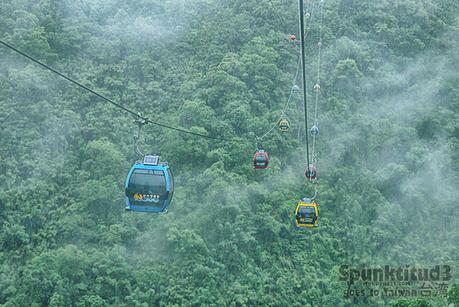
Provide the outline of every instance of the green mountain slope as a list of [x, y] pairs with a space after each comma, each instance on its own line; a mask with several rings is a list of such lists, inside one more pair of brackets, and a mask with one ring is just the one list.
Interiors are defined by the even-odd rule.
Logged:
[[[289, 95], [298, 60], [298, 52], [288, 35], [298, 32], [297, 2], [278, 0], [103, 1], [5, 0], [0, 5], [0, 38], [126, 106], [156, 120], [204, 134], [245, 140], [240, 142], [213, 141], [153, 126], [144, 127], [141, 143], [144, 149], [157, 153], [172, 166], [176, 180], [176, 194], [167, 216], [124, 212], [124, 178], [136, 158], [133, 148], [134, 123], [132, 117], [2, 47], [0, 52], [0, 305], [5, 306], [340, 306], [352, 305], [439, 306], [458, 304], [457, 275], [459, 248], [459, 167], [459, 69], [458, 2], [453, 0], [405, 1], [372, 1], [332, 0], [324, 2], [322, 86], [319, 114], [321, 133], [318, 144], [320, 228], [300, 233], [291, 226], [296, 202], [313, 191], [305, 180], [303, 106], [299, 96], [295, 96], [287, 113], [292, 125], [289, 133], [271, 132], [263, 142], [270, 155], [270, 168], [262, 172], [251, 169], [256, 137], [265, 133], [278, 118]], [[449, 265], [454, 269], [448, 298], [344, 297], [348, 285], [339, 279], [341, 265], [361, 266], [408, 265], [427, 266]], [[317, 44], [319, 32], [319, 0], [305, 3], [311, 17], [306, 48], [310, 99], [317, 66]]]

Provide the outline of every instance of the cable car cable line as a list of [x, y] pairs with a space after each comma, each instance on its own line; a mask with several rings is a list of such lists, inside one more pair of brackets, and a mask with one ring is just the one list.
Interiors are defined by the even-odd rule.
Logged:
[[[239, 142], [243, 140], [239, 138], [232, 138], [232, 139], [220, 137], [216, 137], [203, 134], [176, 127], [155, 121], [134, 111], [88, 87], [50, 66], [44, 63], [32, 56], [18, 49], [12, 45], [0, 39], [0, 43], [11, 50], [37, 64], [43, 68], [50, 71], [55, 74], [81, 88], [85, 90], [120, 109], [145, 122], [145, 124], [152, 124], [164, 128], [179, 132], [214, 140], [227, 141], [234, 141]], [[301, 61], [301, 59], [299, 59], [296, 72], [294, 78], [293, 85], [290, 91], [290, 95], [283, 108], [279, 119], [275, 122], [271, 128], [260, 137], [256, 136], [256, 143], [258, 149], [258, 142], [262, 140], [273, 131], [285, 114], [295, 91], [296, 81], [298, 77]], [[302, 35], [302, 45], [304, 45], [305, 35]], [[310, 20], [312, 20], [312, 14]]]
[[[304, 33], [304, 0], [299, 0], [299, 14], [300, 24], [301, 50], [303, 89], [304, 122], [305, 128], [306, 169], [305, 173], [306, 177], [314, 186], [314, 195], [311, 197], [304, 197], [297, 203], [295, 211], [294, 225], [296, 229], [305, 229], [317, 227], [319, 226], [318, 220], [319, 216], [319, 207], [315, 200], [318, 194], [317, 171], [315, 163], [316, 159], [315, 148], [316, 139], [319, 135], [318, 120], [318, 108], [320, 89], [321, 50], [322, 46], [323, 5], [323, 0], [320, 0], [319, 43], [318, 41], [317, 74], [316, 83], [313, 88], [315, 92], [315, 97], [313, 115], [313, 126], [310, 132], [308, 128], [308, 107], [306, 65]], [[309, 153], [309, 133], [312, 133], [312, 157]], [[312, 158], [312, 164], [310, 164], [310, 158]]]
[[317, 68], [317, 76], [316, 83], [315, 87], [318, 86], [315, 92], [315, 101], [314, 114], [313, 116], [314, 120], [313, 125], [315, 125], [311, 128], [312, 140], [312, 164], [317, 167], [317, 157], [315, 152], [316, 146], [316, 139], [319, 135], [318, 112], [318, 105], [320, 97], [320, 91], [321, 93], [320, 85], [321, 61], [322, 39], [322, 31], [324, 14], [323, 9], [323, 1], [320, 1], [320, 16], [319, 33], [319, 37], [317, 45], [318, 49]]
[[137, 120], [135, 122], [138, 126], [137, 134], [135, 135], [134, 136], [134, 150], [137, 154], [143, 158], [145, 155], [140, 149], [139, 144], [138, 146], [138, 141], [140, 137], [141, 132], [141, 128], [146, 124], [146, 121], [141, 119]]
[[302, 76], [303, 90], [304, 112], [305, 133], [306, 157], [308, 167], [310, 163], [309, 156], [309, 149], [308, 126], [308, 103], [307, 98], [306, 77], [306, 73], [305, 56], [306, 58], [305, 49], [305, 38], [304, 7], [304, 0], [299, 0], [299, 10], [300, 32], [301, 56]]
[[277, 127], [280, 120], [282, 120], [287, 110], [291, 100], [295, 91], [294, 86], [295, 88], [297, 78], [299, 73], [300, 66], [300, 62], [298, 60], [297, 68], [293, 82], [293, 84], [291, 88], [289, 97], [285, 104], [281, 114], [279, 118], [278, 119], [267, 132], [260, 137], [257, 138], [261, 141]]
[[[170, 205], [174, 191], [174, 180], [172, 171], [167, 162], [160, 162], [160, 155], [150, 154], [145, 155], [141, 150], [138, 143], [142, 127], [147, 124], [155, 125], [167, 129], [212, 140], [242, 142], [250, 142], [252, 138], [245, 138], [241, 137], [229, 138], [208, 135], [191, 131], [186, 129], [155, 121], [113, 100], [83, 84], [8, 43], [0, 39], [0, 43], [5, 47], [66, 80], [71, 83], [135, 117], [138, 127], [138, 131], [134, 138], [134, 149], [137, 154], [143, 157], [143, 162], [136, 162], [131, 168], [125, 181], [125, 202], [127, 210], [142, 212], [165, 213]], [[309, 151], [308, 110], [308, 94], [306, 68], [306, 56], [305, 43], [310, 30], [304, 26], [312, 23], [313, 15], [304, 11], [304, 0], [299, 0], [300, 53], [297, 59], [296, 70], [289, 96], [282, 110], [280, 117], [272, 127], [260, 137], [255, 136], [257, 151], [253, 158], [254, 169], [264, 169], [268, 167], [269, 157], [266, 151], [258, 147], [258, 143], [271, 133], [286, 114], [294, 94], [298, 90], [297, 79], [301, 68], [302, 78], [306, 156], [308, 171], [311, 171], [310, 157], [313, 164], [316, 160], [315, 147], [317, 137], [319, 133], [318, 126], [318, 106], [320, 95], [320, 82], [322, 42], [322, 30], [324, 15], [323, 0], [320, 0], [320, 20], [317, 65], [317, 82], [315, 86], [315, 100], [313, 120], [316, 128], [312, 134], [312, 147], [311, 156]], [[312, 227], [318, 227], [318, 204], [314, 201], [318, 193], [315, 174], [314, 178], [308, 177], [315, 185], [314, 197], [303, 197], [296, 206], [295, 219], [297, 228]], [[298, 51], [296, 45], [294, 50]], [[305, 25], [305, 15], [307, 20]]]
[[149, 118], [138, 113], [128, 108], [101, 94], [77, 81], [71, 78], [37, 59], [24, 52], [19, 50], [10, 44], [0, 39], [0, 43], [11, 50], [15, 52], [57, 75], [100, 98], [105, 101], [140, 119], [144, 120], [146, 123], [155, 125], [164, 128], [204, 138], [217, 140], [224, 141], [242, 141], [239, 139], [231, 139], [219, 137], [215, 137], [191, 131], [185, 129], [172, 126], [162, 123], [154, 121]]
[[[256, 141], [257, 147], [258, 149], [258, 141], [261, 141], [268, 135], [277, 127], [279, 123], [284, 117], [285, 116], [294, 93], [296, 92], [297, 82], [298, 77], [301, 66], [301, 55], [299, 55], [298, 58], [297, 62], [297, 66], [293, 81], [292, 87], [291, 88], [289, 97], [285, 104], [283, 108], [280, 116], [277, 121], [273, 124], [269, 130], [260, 137], [256, 136]], [[312, 22], [313, 18], [313, 14], [309, 14], [311, 15], [310, 16], [307, 21], [310, 25]], [[309, 32], [305, 34], [304, 41], [307, 37]], [[313, 4], [311, 4], [311, 13], [312, 13], [313, 9]], [[273, 5], [272, 1], [269, 2]], [[280, 15], [279, 18], [281, 18]]]
[[[184, 133], [204, 138], [222, 141], [232, 141], [239, 142], [244, 141], [249, 142], [249, 139], [236, 138], [230, 139], [219, 137], [215, 137], [194, 132], [154, 121], [149, 118], [138, 113], [103, 95], [55, 69], [32, 56], [16, 48], [12, 45], [0, 39], [0, 43], [11, 50], [37, 64], [43, 68], [59, 76], [73, 84], [89, 92], [103, 100], [128, 113], [137, 118], [143, 125], [147, 124], [151, 124]], [[258, 142], [261, 141], [257, 136], [255, 140], [257, 147], [257, 151], [254, 156], [253, 161], [256, 169], [263, 169], [268, 167], [268, 153], [258, 148]], [[137, 143], [137, 138], [135, 138], [134, 143], [136, 154], [143, 155]], [[127, 188], [127, 183], [126, 184], [126, 190]]]

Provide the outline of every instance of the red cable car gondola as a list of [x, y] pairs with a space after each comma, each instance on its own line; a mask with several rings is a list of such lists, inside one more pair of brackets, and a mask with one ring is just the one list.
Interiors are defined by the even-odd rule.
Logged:
[[254, 154], [253, 159], [254, 168], [257, 169], [264, 169], [268, 167], [269, 157], [268, 158], [268, 153], [265, 151], [260, 149]]
[[317, 169], [315, 165], [311, 164], [307, 167], [306, 166], [305, 174], [306, 178], [310, 180], [315, 180], [317, 177]]

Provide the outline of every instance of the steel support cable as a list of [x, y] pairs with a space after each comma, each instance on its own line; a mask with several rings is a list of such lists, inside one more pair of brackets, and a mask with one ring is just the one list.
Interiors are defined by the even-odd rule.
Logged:
[[143, 120], [138, 120], [140, 121], [137, 121], [138, 126], [138, 130], [136, 135], [134, 137], [134, 150], [140, 157], [144, 157], [145, 155], [140, 149], [138, 142], [140, 137], [141, 131], [142, 126], [146, 124], [147, 123]]
[[[308, 16], [308, 18], [307, 23], [311, 26], [313, 22], [315, 15], [315, 2], [311, 0], [309, 10], [307, 8], [303, 13]], [[305, 150], [306, 152], [307, 135], [308, 131], [305, 130], [304, 138]], [[304, 102], [305, 104], [305, 100], [308, 100], [308, 91], [306, 91], [305, 99], [302, 99], [302, 102], [303, 108], [305, 107]], [[305, 32], [306, 39], [307, 39], [309, 32], [309, 28], [305, 24], [305, 28], [306, 34]], [[306, 80], [306, 86], [307, 90], [309, 88], [308, 83], [308, 77], [307, 75], [305, 76]], [[301, 133], [300, 128], [298, 131], [298, 137], [299, 139], [300, 131]], [[303, 111], [303, 116], [304, 114], [304, 109]], [[308, 30], [307, 32], [306, 29]], [[306, 40], [305, 43], [306, 45]]]
[[[301, 58], [299, 58], [297, 62], [297, 69], [294, 78], [289, 97], [286, 103], [278, 120], [273, 124], [269, 130], [260, 137], [256, 136], [256, 142], [262, 140], [268, 135], [277, 127], [278, 123], [285, 115], [288, 109], [288, 107], [293, 96], [294, 90], [294, 86], [296, 85], [300, 68], [301, 66]], [[312, 20], [312, 14], [310, 14], [310, 18], [308, 19], [308, 23], [311, 24]], [[307, 37], [307, 32], [305, 35], [305, 40]], [[313, 9], [311, 4], [311, 6], [311, 12]], [[271, 4], [273, 3], [270, 0]], [[258, 144], [257, 147], [258, 149]]]
[[[278, 18], [281, 22], [283, 24], [287, 24], [282, 16], [278, 13], [277, 12], [275, 9], [275, 4], [274, 6], [273, 0], [268, 0], [271, 5], [271, 6], [273, 9], [274, 13]], [[312, 10], [313, 3], [312, 5], [312, 2], [310, 6], [311, 10]]]
[[295, 91], [293, 87], [296, 85], [296, 81], [298, 77], [300, 66], [300, 61], [298, 61], [297, 69], [295, 75], [292, 87], [290, 93], [289, 97], [285, 105], [279, 118], [272, 126], [267, 132], [257, 139], [261, 141], [277, 127], [278, 123], [284, 116], [288, 108], [290, 102], [293, 96], [294, 92]]
[[[321, 90], [320, 85], [321, 61], [322, 41], [322, 32], [324, 15], [323, 6], [323, 0], [320, 0], [320, 13], [319, 34], [319, 38], [317, 46], [318, 47], [317, 70], [317, 74], [316, 85], [319, 85], [315, 90], [315, 97], [314, 118], [314, 125], [318, 128], [318, 106], [320, 95]], [[315, 147], [316, 141], [317, 133], [312, 134], [312, 163], [315, 164], [317, 163], [316, 158], [317, 158], [315, 153], [316, 145]]]
[[[155, 121], [132, 110], [99, 93], [94, 90], [71, 78], [48, 65], [40, 61], [26, 53], [16, 48], [12, 45], [0, 39], [0, 43], [6, 47], [46, 69], [58, 75], [68, 81], [89, 92], [103, 100], [142, 120], [146, 123], [155, 125], [164, 128], [179, 132], [214, 140], [227, 141], [241, 141], [244, 139], [235, 139], [237, 138], [230, 139], [219, 137], [215, 137], [194, 132], [162, 123]], [[257, 140], [261, 140], [265, 137], [277, 126], [277, 122], [284, 116], [287, 110], [293, 94], [293, 85], [289, 96], [289, 97], [282, 111], [281, 118], [260, 138], [257, 137]], [[298, 76], [300, 65], [303, 61], [299, 60], [293, 84], [295, 86]], [[304, 36], [304, 25], [303, 23], [302, 31], [301, 42], [304, 47], [305, 34]], [[300, 17], [304, 17], [302, 13]], [[312, 14], [310, 19], [312, 21]]]
[[56, 74], [70, 82], [87, 91], [107, 102], [124, 111], [138, 118], [143, 120], [147, 123], [155, 125], [164, 128], [204, 138], [223, 141], [236, 141], [240, 143], [241, 139], [230, 139], [219, 137], [215, 137], [198, 133], [180, 128], [172, 126], [152, 120], [122, 105], [86, 86], [62, 73], [42, 62], [24, 52], [19, 50], [10, 44], [0, 39], [0, 43], [6, 47], [46, 69]]
[[308, 126], [308, 107], [306, 81], [306, 69], [305, 60], [306, 56], [305, 51], [305, 32], [304, 25], [305, 27], [304, 18], [304, 0], [299, 0], [299, 15], [300, 29], [301, 51], [302, 74], [303, 88], [304, 114], [305, 132], [306, 153], [306, 157], [307, 167], [310, 163], [309, 153], [309, 149]]

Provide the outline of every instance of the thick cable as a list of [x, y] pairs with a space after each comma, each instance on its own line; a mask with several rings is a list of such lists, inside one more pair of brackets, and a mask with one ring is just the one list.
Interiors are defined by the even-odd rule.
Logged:
[[262, 140], [269, 134], [278, 126], [278, 122], [284, 117], [288, 108], [290, 102], [293, 96], [294, 92], [295, 92], [294, 87], [296, 85], [296, 81], [298, 77], [301, 62], [299, 61], [298, 61], [297, 69], [295, 75], [292, 86], [291, 88], [289, 97], [285, 105], [279, 118], [266, 133], [262, 136], [258, 138], [260, 141]]
[[15, 52], [48, 70], [56, 74], [70, 82], [87, 91], [107, 102], [138, 118], [144, 120], [148, 123], [168, 129], [204, 138], [217, 140], [224, 141], [241, 141], [236, 139], [228, 139], [219, 137], [215, 137], [194, 132], [180, 128], [157, 122], [145, 117], [134, 111], [122, 105], [86, 86], [62, 73], [42, 62], [24, 52], [19, 50], [10, 44], [0, 39], [0, 43], [11, 50]]
[[[273, 124], [269, 130], [260, 137], [256, 137], [257, 140], [256, 143], [257, 145], [258, 143], [257, 141], [261, 141], [262, 140], [268, 135], [277, 127], [280, 120], [285, 116], [294, 93], [294, 86], [296, 85], [300, 68], [301, 66], [301, 60], [302, 59], [298, 58], [296, 71], [288, 99], [284, 107], [280, 116], [277, 121]], [[311, 14], [307, 22], [310, 24], [312, 23], [312, 19], [313, 15]], [[305, 33], [305, 40], [307, 37], [307, 33]], [[313, 9], [311, 4], [311, 6], [311, 13]], [[271, 4], [274, 4], [271, 2], [270, 0]], [[258, 145], [257, 146], [258, 149]]]
[[308, 106], [307, 97], [306, 90], [307, 92], [306, 83], [306, 69], [305, 60], [306, 56], [305, 51], [305, 32], [304, 25], [305, 27], [304, 20], [304, 0], [299, 0], [299, 11], [300, 29], [301, 51], [302, 74], [303, 86], [303, 90], [304, 112], [305, 134], [306, 144], [306, 160], [308, 167], [310, 162], [309, 157], [309, 149], [308, 128]]
[[[323, 17], [324, 19], [323, 4], [323, 0], [321, 0], [320, 3], [321, 7], [320, 8], [320, 14], [319, 35], [319, 39], [317, 44], [318, 48], [317, 69], [317, 75], [316, 84], [319, 87], [315, 91], [315, 97], [314, 118], [314, 125], [318, 128], [318, 106], [320, 95], [321, 90], [320, 85], [321, 61], [322, 39]], [[312, 136], [312, 162], [317, 168], [316, 153], [315, 154], [316, 145], [315, 147], [317, 134], [315, 132]]]

